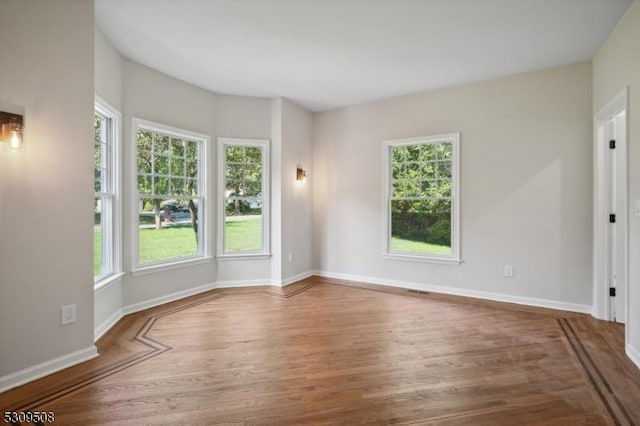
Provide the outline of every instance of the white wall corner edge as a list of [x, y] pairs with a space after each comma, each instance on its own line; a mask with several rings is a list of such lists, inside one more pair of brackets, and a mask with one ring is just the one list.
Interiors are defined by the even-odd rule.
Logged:
[[626, 350], [626, 354], [636, 366], [640, 369], [640, 351], [634, 348], [631, 344], [627, 343], [625, 348]]
[[431, 284], [395, 280], [348, 274], [336, 273], [327, 271], [317, 270], [313, 273], [321, 277], [340, 279], [402, 288], [416, 290], [428, 291], [458, 296], [469, 297], [500, 302], [511, 303], [522, 305], [545, 308], [582, 313], [591, 314], [592, 310], [592, 306], [545, 299], [532, 298], [512, 295], [445, 286], [429, 285]]
[[[229, 288], [248, 287], [270, 285], [281, 286], [280, 282], [268, 278], [264, 279], [241, 280], [225, 281], [219, 281], [210, 283], [161, 296], [122, 307], [122, 314], [125, 315], [137, 312], [194, 295], [215, 289]], [[297, 280], [296, 276], [292, 278]], [[309, 276], [312, 274], [309, 271]]]
[[217, 288], [218, 283], [214, 282], [172, 293], [157, 297], [151, 299], [125, 306], [122, 309], [122, 314], [126, 315], [144, 310], [187, 297]]
[[282, 280], [278, 285], [278, 286], [283, 287], [285, 287], [289, 285], [308, 278], [314, 275], [316, 271], [309, 270], [304, 272], [303, 272], [287, 278]]
[[215, 288], [231, 288], [250, 287], [272, 285], [272, 279], [255, 279], [253, 280], [245, 280], [223, 281], [219, 281], [215, 283]]
[[99, 339], [109, 330], [124, 316], [123, 309], [118, 309], [94, 329], [94, 343]]
[[97, 357], [98, 355], [97, 347], [94, 345], [90, 346], [27, 368], [4, 376], [0, 377], [0, 393], [4, 392], [27, 383], [70, 367]]

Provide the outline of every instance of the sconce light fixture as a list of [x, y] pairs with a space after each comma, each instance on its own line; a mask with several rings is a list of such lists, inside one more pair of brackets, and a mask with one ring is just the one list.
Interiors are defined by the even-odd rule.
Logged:
[[306, 171], [301, 168], [302, 167], [297, 167], [296, 176], [296, 180], [301, 182], [304, 181], [305, 181], [306, 175]]
[[23, 133], [24, 129], [23, 122], [23, 116], [21, 115], [0, 111], [0, 124], [1, 128], [0, 139], [0, 146], [4, 145], [16, 150], [22, 148], [23, 144]]

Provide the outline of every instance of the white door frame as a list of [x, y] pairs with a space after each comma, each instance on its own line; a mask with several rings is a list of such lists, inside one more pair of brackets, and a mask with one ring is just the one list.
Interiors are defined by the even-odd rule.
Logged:
[[[622, 174], [626, 177], [621, 183], [620, 192], [624, 199], [625, 208], [623, 220], [615, 222], [624, 228], [624, 252], [622, 256], [625, 274], [624, 284], [625, 304], [625, 318], [629, 318], [629, 245], [628, 170], [628, 87], [627, 86], [594, 116], [594, 199], [593, 230], [594, 234], [593, 257], [593, 302], [592, 315], [598, 319], [610, 320], [609, 292], [609, 273], [607, 260], [609, 255], [609, 201], [606, 196], [608, 192], [605, 188], [610, 187], [608, 157], [608, 141], [605, 134], [605, 127], [607, 123], [623, 111], [627, 111], [627, 118], [624, 130], [625, 136], [616, 140], [616, 148], [624, 157]], [[628, 343], [629, 329], [629, 321], [626, 321], [625, 332], [625, 339]]]

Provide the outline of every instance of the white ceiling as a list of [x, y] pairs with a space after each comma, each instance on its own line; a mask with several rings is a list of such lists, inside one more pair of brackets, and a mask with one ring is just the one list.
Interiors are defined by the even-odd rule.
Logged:
[[217, 93], [265, 97], [284, 96], [315, 112], [367, 101], [568, 64], [591, 59], [633, 0], [95, 0], [97, 24], [123, 56], [179, 79]]

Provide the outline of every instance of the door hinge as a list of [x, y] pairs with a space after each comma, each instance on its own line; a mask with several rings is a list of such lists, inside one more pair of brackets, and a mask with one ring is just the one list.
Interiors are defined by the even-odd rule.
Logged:
[[610, 287], [609, 290], [609, 296], [614, 297], [616, 296], [616, 288], [614, 287]]
[[610, 140], [609, 143], [609, 148], [611, 149], [615, 149], [616, 147], [616, 141], [614, 140]]
[[615, 223], [616, 221], [616, 215], [614, 214], [610, 214], [609, 217], [609, 222], [611, 223]]

